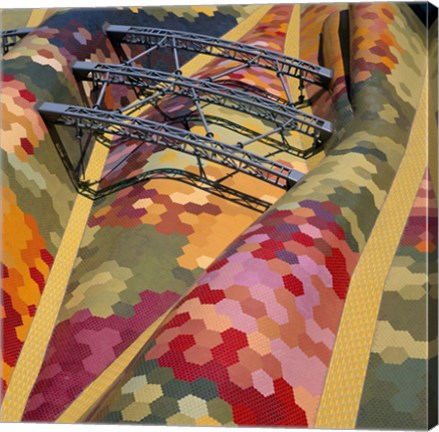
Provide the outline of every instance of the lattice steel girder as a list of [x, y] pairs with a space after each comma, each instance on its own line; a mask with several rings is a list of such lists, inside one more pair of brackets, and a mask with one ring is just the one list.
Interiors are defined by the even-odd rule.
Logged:
[[3, 54], [6, 54], [9, 50], [9, 48], [17, 43], [18, 39], [21, 39], [27, 35], [35, 29], [33, 28], [19, 28], [21, 29], [4, 30], [0, 32], [0, 37]]
[[260, 179], [268, 183], [281, 187], [288, 187], [299, 180], [303, 174], [291, 168], [274, 161], [241, 148], [223, 143], [208, 137], [199, 135], [189, 131], [144, 119], [126, 116], [119, 113], [54, 103], [44, 102], [38, 106], [38, 110], [46, 122], [53, 125], [60, 125], [74, 127], [80, 130], [88, 130], [99, 133], [119, 136], [159, 145], [197, 157], [217, 163]]
[[143, 45], [147, 48], [153, 46], [168, 47], [225, 58], [255, 66], [261, 67], [318, 85], [328, 85], [333, 75], [331, 70], [293, 57], [252, 45], [222, 39], [206, 35], [164, 29], [130, 26], [111, 25], [105, 30], [112, 43], [125, 43]]
[[[78, 61], [73, 64], [72, 68], [77, 80], [92, 81], [96, 84], [108, 82], [103, 75], [103, 70], [108, 66], [126, 66], [117, 64], [113, 65], [101, 63]], [[285, 105], [289, 104], [288, 100], [257, 87], [240, 81], [228, 79], [216, 80], [215, 84], [224, 86], [230, 89], [237, 88], [246, 92], [253, 93], [261, 97], [266, 98]], [[162, 72], [151, 69], [141, 68], [145, 73], [152, 72], [151, 81], [157, 82], [157, 84], [148, 86], [146, 88], [160, 90], [161, 86], [159, 82], [170, 83], [168, 79], [178, 79], [182, 75]], [[110, 71], [121, 78], [121, 82], [114, 81], [114, 77], [110, 82], [114, 83], [125, 84], [123, 76], [129, 77], [131, 86], [136, 81], [131, 75], [123, 74], [122, 69], [118, 70], [114, 70]], [[135, 66], [126, 68], [136, 70]], [[197, 82], [202, 82], [203, 80], [192, 79]], [[159, 72], [164, 79], [161, 82]], [[141, 88], [145, 88], [144, 84]]]
[[[216, 104], [243, 112], [272, 122], [279, 126], [289, 124], [288, 129], [293, 130], [314, 138], [317, 143], [328, 138], [332, 134], [333, 128], [331, 122], [303, 112], [291, 106], [281, 104], [271, 99], [265, 98], [212, 82], [186, 77], [176, 74], [118, 64], [108, 64], [89, 62], [77, 62], [72, 66], [77, 79], [89, 80], [102, 84], [106, 82], [157, 91], [157, 97], [152, 99], [148, 98], [148, 103], [155, 103], [166, 94], [175, 94], [192, 99], [195, 91], [197, 97], [204, 102]], [[164, 82], [168, 86], [163, 86]]]

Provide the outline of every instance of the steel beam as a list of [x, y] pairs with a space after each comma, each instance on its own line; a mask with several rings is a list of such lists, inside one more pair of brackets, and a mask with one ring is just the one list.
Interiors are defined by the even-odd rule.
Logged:
[[103, 135], [107, 134], [140, 140], [139, 149], [144, 142], [158, 145], [211, 161], [260, 179], [266, 182], [280, 187], [287, 188], [302, 178], [303, 174], [290, 167], [284, 165], [236, 146], [229, 145], [201, 135], [182, 129], [148, 120], [100, 110], [45, 102], [39, 105], [38, 110], [46, 122], [50, 125], [59, 125], [76, 128], [80, 130], [87, 130]]
[[[89, 62], [77, 62], [72, 66], [77, 79], [93, 81], [102, 85], [107, 82], [139, 88], [146, 91], [157, 91], [157, 97], [147, 97], [148, 103], [152, 104], [157, 103], [164, 94], [175, 94], [193, 99], [194, 90], [199, 99], [207, 103], [212, 103], [243, 112], [250, 115], [272, 122], [278, 127], [289, 123], [289, 129], [294, 130], [311, 137], [319, 144], [330, 136], [333, 130], [331, 122], [325, 120], [298, 110], [292, 106], [282, 104], [272, 99], [266, 98], [205, 80], [184, 77], [180, 75], [142, 68], [136, 68], [128, 65], [118, 64], [109, 64]], [[168, 86], [163, 86], [164, 82]]]
[[9, 48], [17, 43], [19, 39], [21, 39], [27, 35], [36, 28], [21, 28], [17, 29], [6, 30], [0, 31], [1, 46], [3, 54], [6, 54], [9, 50]]
[[230, 41], [210, 36], [165, 29], [131, 26], [110, 25], [105, 32], [113, 43], [118, 45], [122, 43], [142, 45], [147, 49], [160, 43], [160, 47], [167, 47], [220, 57], [260, 67], [318, 85], [327, 86], [333, 75], [331, 70], [293, 57], [259, 47], [234, 41]]

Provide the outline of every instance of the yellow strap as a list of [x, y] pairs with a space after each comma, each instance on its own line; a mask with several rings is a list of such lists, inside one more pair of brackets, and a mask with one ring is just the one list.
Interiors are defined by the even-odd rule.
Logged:
[[40, 25], [47, 19], [53, 15], [56, 11], [55, 9], [35, 8], [37, 9], [33, 9], [27, 23], [27, 27], [36, 27]]
[[351, 281], [328, 373], [314, 428], [355, 429], [357, 416], [381, 299], [385, 281], [426, 167], [428, 79], [425, 79], [419, 104], [412, 127], [406, 151], [386, 200], [380, 212], [371, 235], [363, 251]]
[[[12, 375], [10, 383], [5, 395], [0, 413], [0, 419], [5, 422], [15, 422], [21, 420], [28, 398], [41, 368], [63, 299], [91, 209], [93, 201], [78, 194], [75, 200], [69, 220], [56, 255], [36, 312]], [[105, 146], [97, 145], [93, 150], [86, 172], [86, 177], [92, 181], [100, 178], [109, 151]]]
[[123, 375], [126, 369], [133, 361], [148, 341], [154, 332], [167, 316], [168, 311], [158, 319], [131, 344], [117, 359], [110, 364], [101, 375], [92, 382], [64, 412], [60, 415], [56, 421], [58, 423], [69, 423], [82, 422], [86, 420], [88, 415], [102, 400], [108, 393], [111, 388]]
[[[289, 21], [285, 38], [284, 49], [284, 54], [292, 57], [299, 58], [300, 54], [300, 5], [294, 5], [292, 13]], [[298, 80], [290, 76], [287, 76], [288, 89], [289, 89], [293, 101], [297, 101], [299, 97]]]

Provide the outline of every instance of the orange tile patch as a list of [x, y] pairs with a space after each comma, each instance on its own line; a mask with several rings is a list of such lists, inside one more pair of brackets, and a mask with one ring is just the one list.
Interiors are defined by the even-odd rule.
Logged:
[[5, 348], [3, 354], [3, 391], [5, 391], [9, 381], [40, 299], [53, 259], [52, 255], [47, 251], [45, 242], [38, 229], [36, 222], [32, 216], [23, 212], [17, 204], [15, 194], [8, 188], [4, 188], [2, 192], [3, 202], [3, 240], [2, 275], [3, 297], [2, 319], [4, 343]]

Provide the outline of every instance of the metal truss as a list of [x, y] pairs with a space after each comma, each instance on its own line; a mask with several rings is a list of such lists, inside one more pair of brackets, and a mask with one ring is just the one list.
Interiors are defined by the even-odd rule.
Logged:
[[2, 50], [3, 54], [6, 54], [11, 46], [13, 46], [20, 40], [34, 30], [34, 28], [22, 28], [18, 29], [0, 31], [1, 45]]
[[[155, 105], [167, 94], [171, 94], [186, 97], [192, 100], [198, 111], [202, 111], [199, 102], [219, 105], [248, 114], [261, 119], [274, 123], [277, 129], [292, 130], [313, 138], [315, 147], [332, 134], [332, 124], [325, 120], [298, 110], [293, 106], [280, 103], [268, 93], [264, 97], [209, 81], [185, 77], [180, 74], [163, 72], [150, 69], [138, 68], [127, 65], [118, 65], [87, 62], [76, 62], [73, 67], [77, 79], [91, 81], [98, 87], [110, 84], [116, 84], [134, 87], [143, 91], [142, 97], [136, 107], [142, 102]], [[207, 122], [205, 130], [209, 133]]]
[[91, 182], [84, 178], [84, 174], [85, 168], [83, 163], [90, 145], [92, 138], [98, 138], [91, 132], [86, 139], [85, 147], [82, 144], [82, 138], [81, 134], [75, 136], [82, 151], [80, 159], [76, 164], [72, 162], [65, 148], [62, 143], [55, 126], [49, 123], [49, 131], [56, 148], [71, 180], [77, 192], [93, 200], [97, 200], [131, 186], [154, 179], [167, 179], [174, 180], [185, 183], [232, 202], [258, 212], [262, 213], [268, 209], [272, 204], [271, 203], [241, 191], [237, 189], [223, 184], [222, 182], [233, 175], [233, 172], [219, 179], [212, 180], [205, 175], [202, 169], [199, 174], [186, 170], [166, 167], [145, 171], [138, 175], [130, 177], [114, 182], [107, 186], [99, 187], [102, 181], [105, 177], [100, 179], [99, 181]]
[[256, 66], [275, 71], [282, 80], [284, 76], [290, 76], [299, 79], [302, 87], [304, 82], [325, 86], [329, 84], [332, 74], [331, 70], [293, 57], [252, 45], [222, 39], [211, 36], [165, 29], [130, 26], [111, 25], [105, 30], [108, 36], [120, 53], [120, 43], [141, 45], [145, 47], [145, 51], [137, 56], [137, 59], [159, 48], [169, 48], [173, 50], [174, 57], [178, 58], [178, 50], [182, 50], [224, 58], [242, 63], [244, 67]]
[[79, 132], [86, 130], [90, 131], [99, 136], [99, 141], [111, 148], [111, 142], [105, 135], [111, 135], [138, 140], [140, 145], [133, 150], [137, 152], [143, 143], [155, 144], [191, 155], [198, 159], [202, 159], [223, 165], [233, 170], [247, 174], [271, 184], [279, 187], [288, 188], [299, 180], [304, 174], [268, 158], [245, 150], [242, 146], [225, 144], [209, 137], [196, 134], [187, 130], [164, 124], [111, 112], [94, 109], [45, 102], [39, 105], [38, 110], [49, 127], [59, 125], [75, 128]]
[[[104, 83], [108, 83], [132, 86], [140, 88], [143, 92], [157, 90], [163, 91], [162, 96], [168, 91], [167, 87], [160, 84], [173, 84], [175, 80], [183, 81], [183, 85], [191, 83], [211, 83], [211, 81], [192, 78], [185, 78], [181, 74], [164, 72], [153, 69], [132, 67], [122, 64], [112, 64], [78, 61], [73, 64], [72, 68], [77, 80], [88, 81], [93, 82], [95, 90]], [[284, 105], [289, 105], [289, 101], [255, 86], [235, 80], [226, 79], [216, 81], [214, 85], [221, 86], [222, 89], [240, 89], [248, 92]], [[107, 74], [112, 78], [108, 79]], [[139, 71], [141, 71], [137, 78]]]
[[[267, 210], [271, 203], [227, 185], [227, 180], [239, 172], [284, 189], [289, 189], [303, 177], [302, 173], [274, 160], [273, 156], [285, 153], [305, 159], [323, 149], [322, 143], [334, 132], [331, 122], [303, 112], [299, 108], [305, 104], [303, 92], [305, 82], [326, 87], [332, 76], [332, 71], [279, 53], [240, 43], [189, 33], [139, 27], [109, 26], [106, 31], [118, 54], [124, 61], [121, 65], [78, 61], [72, 66], [77, 81], [90, 81], [96, 97], [91, 108], [44, 102], [37, 107], [47, 125], [55, 145], [78, 192], [92, 199], [98, 199], [135, 184], [153, 179], [174, 179], [202, 189], [213, 194], [260, 212]], [[191, 155], [195, 164], [187, 170], [163, 166], [149, 171], [146, 166], [141, 173], [133, 176], [110, 178], [135, 153], [141, 151], [144, 144], [156, 145], [160, 149], [169, 149]], [[182, 76], [180, 51], [206, 54], [231, 60], [239, 64], [218, 74], [201, 79]], [[119, 158], [109, 171], [97, 181], [85, 179], [85, 162], [89, 157], [93, 142], [113, 149], [128, 142], [133, 145], [127, 153], [122, 152]], [[274, 71], [279, 79], [287, 98], [282, 98], [256, 86], [228, 78], [231, 73], [254, 66]], [[228, 119], [206, 114], [204, 110], [210, 103], [246, 114], [272, 126], [264, 133], [259, 133]], [[133, 89], [137, 97], [135, 101], [114, 111], [102, 111], [107, 88], [112, 85], [122, 85]], [[170, 72], [134, 66], [135, 62], [162, 48], [171, 50], [174, 64]], [[80, 155], [78, 160], [73, 161], [58, 132], [58, 126], [74, 129]], [[213, 179], [204, 172], [203, 160], [222, 165], [227, 169], [221, 178]], [[163, 123], [132, 115], [147, 106], [153, 106], [162, 116]], [[240, 137], [241, 142], [227, 143], [214, 139], [213, 126], [215, 131], [226, 129]], [[290, 144], [288, 137], [297, 132], [311, 138], [308, 149], [299, 149]], [[293, 102], [286, 77], [299, 79], [300, 97]], [[123, 43], [141, 45], [145, 49], [129, 59], [122, 48]], [[173, 99], [166, 96], [176, 96], [182, 105], [180, 112], [170, 114], [166, 108]], [[264, 145], [264, 155], [249, 151], [247, 146], [256, 142]], [[205, 135], [197, 134], [190, 130], [197, 123], [205, 129]], [[85, 98], [85, 88], [80, 87]]]

